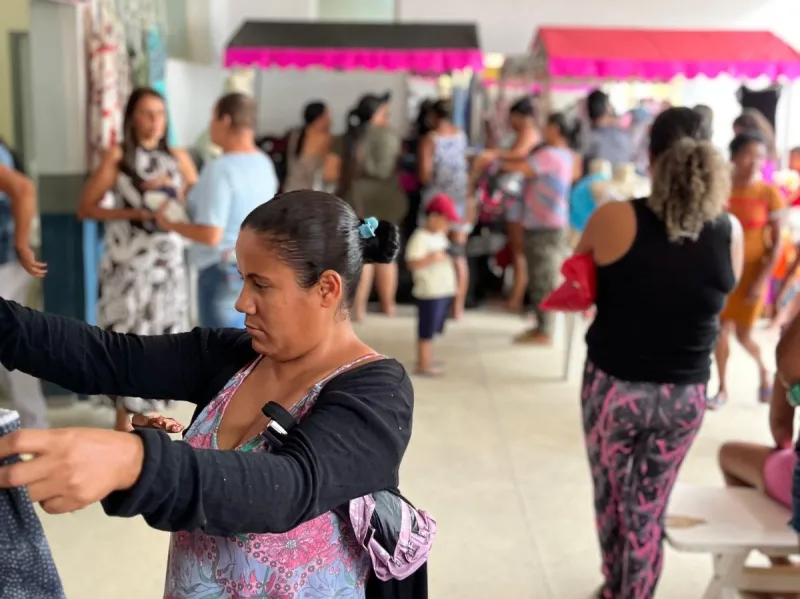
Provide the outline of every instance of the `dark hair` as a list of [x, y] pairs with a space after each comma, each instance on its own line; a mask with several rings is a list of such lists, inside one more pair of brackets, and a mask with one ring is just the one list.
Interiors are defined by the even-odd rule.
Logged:
[[424, 137], [431, 129], [428, 117], [430, 115], [434, 102], [432, 99], [425, 99], [420, 103], [415, 122], [416, 135], [419, 137]]
[[445, 99], [440, 99], [433, 103], [430, 109], [432, 113], [436, 118], [449, 121], [452, 119], [453, 109], [452, 102]]
[[579, 132], [579, 124], [570, 124], [566, 116], [560, 112], [550, 113], [547, 120], [547, 124], [556, 128], [561, 136], [563, 137], [570, 148], [575, 148], [577, 145], [577, 139]]
[[610, 110], [610, 101], [608, 95], [601, 90], [595, 88], [587, 97], [586, 103], [589, 120], [593, 123], [609, 114]]
[[730, 192], [730, 175], [725, 161], [709, 140], [709, 132], [700, 113], [688, 107], [668, 108], [657, 116], [651, 127], [649, 148], [652, 160], [652, 191], [647, 205], [664, 223], [669, 240], [677, 242], [685, 238], [697, 239], [705, 224], [714, 220], [723, 213]]
[[731, 159], [735, 159], [745, 148], [752, 144], [759, 144], [768, 147], [767, 142], [759, 130], [746, 130], [736, 135], [729, 145], [729, 148]]
[[300, 156], [306, 134], [307, 128], [327, 112], [327, 107], [323, 102], [317, 101], [306, 104], [303, 111], [303, 121], [304, 123], [300, 131], [295, 149], [295, 155]]
[[653, 160], [657, 160], [661, 155], [674, 146], [677, 141], [683, 138], [689, 138], [696, 141], [710, 141], [709, 131], [704, 127], [703, 117], [695, 110], [685, 107], [668, 108], [658, 115], [651, 125], [649, 148]]
[[[120, 169], [129, 174], [135, 182], [140, 178], [136, 176], [135, 161], [136, 150], [139, 144], [134, 125], [134, 115], [140, 101], [145, 98], [157, 98], [166, 106], [165, 98], [157, 90], [147, 87], [137, 87], [130, 93], [123, 115], [123, 137], [121, 145], [122, 149], [122, 157], [120, 163]], [[158, 142], [157, 149], [168, 154], [172, 154], [168, 142], [168, 123], [164, 134]]]
[[399, 232], [396, 226], [386, 221], [379, 221], [373, 237], [364, 238], [359, 230], [364, 223], [347, 203], [334, 195], [319, 191], [299, 190], [281, 194], [254, 209], [244, 220], [241, 228], [250, 230], [260, 235], [281, 260], [295, 271], [298, 284], [305, 289], [314, 286], [325, 271], [332, 270], [340, 274], [344, 287], [344, 306], [349, 307], [354, 299], [364, 264], [387, 264], [393, 262], [399, 250]]
[[733, 121], [733, 127], [747, 131], [756, 131], [760, 134], [767, 149], [769, 157], [774, 160], [777, 156], [777, 152], [774, 128], [767, 118], [758, 110], [753, 108], [744, 108], [740, 116]]
[[344, 197], [349, 190], [357, 168], [357, 153], [358, 145], [366, 132], [373, 117], [380, 108], [389, 101], [389, 95], [379, 96], [371, 94], [365, 94], [359, 101], [353, 109], [348, 113], [347, 122], [347, 129], [344, 135], [344, 152], [342, 158], [341, 172], [336, 192], [338, 196]]
[[255, 130], [257, 125], [257, 105], [254, 99], [247, 95], [239, 92], [234, 92], [222, 96], [217, 102], [215, 106], [215, 114], [218, 120], [227, 116], [230, 120], [231, 128], [236, 129], [248, 129]]
[[528, 118], [535, 118], [535, 110], [532, 99], [528, 97], [523, 97], [512, 104], [509, 110], [509, 114], [516, 114]]
[[308, 126], [312, 124], [326, 113], [327, 107], [325, 103], [320, 101], [314, 101], [305, 105], [303, 112], [303, 117], [304, 125]]

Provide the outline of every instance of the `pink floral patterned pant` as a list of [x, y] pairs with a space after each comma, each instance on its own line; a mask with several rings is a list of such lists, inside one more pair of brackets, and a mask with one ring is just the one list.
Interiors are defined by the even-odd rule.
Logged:
[[653, 598], [662, 567], [665, 509], [680, 467], [702, 423], [706, 404], [706, 388], [705, 384], [679, 385], [626, 382], [613, 377], [587, 362], [584, 374], [582, 393], [582, 408], [585, 437], [594, 490], [594, 504], [601, 551], [604, 583], [600, 596], [604, 599], [648, 599]]

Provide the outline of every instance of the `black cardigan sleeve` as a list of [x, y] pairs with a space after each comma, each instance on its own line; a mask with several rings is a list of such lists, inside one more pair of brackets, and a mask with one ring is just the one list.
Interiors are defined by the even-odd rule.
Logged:
[[358, 367], [340, 375], [326, 385], [311, 412], [291, 431], [285, 445], [275, 453], [210, 450], [196, 449], [184, 442], [174, 441], [160, 431], [145, 430], [135, 431], [144, 441], [145, 455], [142, 472], [136, 485], [127, 491], [113, 493], [102, 503], [107, 514], [122, 517], [142, 515], [150, 526], [165, 531], [201, 531], [217, 536], [284, 532], [363, 495], [397, 485], [400, 462], [410, 439], [413, 407], [413, 388], [404, 368], [394, 360], [382, 360]]
[[246, 332], [232, 329], [197, 329], [187, 333], [169, 335], [141, 336], [108, 332], [75, 319], [45, 313], [25, 308], [16, 303], [0, 299], [0, 361], [8, 370], [18, 370], [59, 385], [72, 392], [87, 395], [98, 394], [140, 397], [151, 399], [173, 399], [194, 402], [208, 386], [214, 373], [228, 362], [244, 340], [249, 348]]

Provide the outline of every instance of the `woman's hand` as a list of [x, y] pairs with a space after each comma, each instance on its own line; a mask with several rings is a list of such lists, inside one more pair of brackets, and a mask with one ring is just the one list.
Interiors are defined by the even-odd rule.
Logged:
[[141, 183], [142, 189], [148, 191], [157, 190], [165, 188], [170, 188], [174, 187], [172, 178], [165, 174], [163, 174], [152, 179], [146, 180]]
[[134, 414], [131, 419], [131, 423], [134, 428], [145, 428], [165, 431], [168, 433], [179, 433], [183, 431], [185, 427], [182, 423], [172, 418], [165, 417], [159, 414]]
[[166, 218], [166, 212], [168, 204], [170, 200], [166, 200], [154, 214], [154, 216], [157, 226], [164, 231], [168, 232], [173, 230], [173, 223]]
[[130, 489], [140, 477], [144, 456], [144, 446], [138, 435], [88, 428], [68, 428], [55, 430], [21, 430], [0, 438], [0, 460], [16, 455], [33, 454], [32, 459], [0, 467], [0, 488], [27, 486], [31, 501], [40, 502], [46, 512], [55, 514], [73, 512], [103, 499], [113, 491]]
[[499, 150], [493, 149], [482, 151], [476, 158], [474, 162], [474, 169], [477, 171], [481, 171], [498, 158], [500, 154]]
[[788, 298], [789, 284], [790, 282], [788, 278], [785, 278], [781, 283], [775, 296], [774, 304], [776, 308], [776, 313], [778, 312], [780, 307], [784, 304], [786, 299]]
[[35, 277], [40, 278], [44, 277], [47, 272], [47, 264], [36, 260], [34, 252], [29, 246], [24, 246], [16, 249], [16, 253], [20, 264], [29, 274]]
[[766, 291], [767, 280], [761, 277], [760, 277], [754, 281], [748, 290], [746, 300], [750, 304], [754, 304], [760, 301]]
[[[788, 422], [778, 422], [776, 418], [770, 418], [770, 430], [776, 449], [782, 450], [791, 449], [794, 445], [793, 437], [794, 433], [793, 427], [791, 420]], [[790, 417], [793, 417], [793, 411], [789, 410]]]

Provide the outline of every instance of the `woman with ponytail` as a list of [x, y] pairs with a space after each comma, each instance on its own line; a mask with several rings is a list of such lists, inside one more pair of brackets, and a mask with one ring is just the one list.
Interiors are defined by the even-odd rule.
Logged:
[[321, 179], [324, 159], [330, 150], [332, 139], [330, 131], [331, 120], [329, 112], [324, 102], [311, 102], [305, 106], [303, 113], [303, 127], [294, 131], [290, 136], [287, 154], [287, 176], [283, 191], [286, 192], [303, 189], [319, 189], [323, 186]]
[[[348, 115], [346, 133], [334, 140], [331, 151], [326, 158], [323, 176], [325, 183], [335, 186], [335, 193], [353, 207], [357, 214], [363, 218], [374, 215], [378, 219], [398, 225], [406, 215], [408, 200], [399, 183], [398, 164], [401, 148], [401, 139], [389, 126], [389, 93], [379, 96], [368, 94], [360, 99], [356, 106]], [[365, 315], [374, 280], [376, 285], [383, 313], [390, 316], [395, 313], [398, 273], [397, 264], [368, 265], [364, 268], [353, 308], [353, 318], [360, 321]]]
[[593, 213], [575, 252], [592, 256], [597, 272], [596, 317], [586, 336], [588, 349], [581, 398], [584, 432], [594, 490], [594, 499], [604, 581], [597, 597], [605, 599], [652, 599], [662, 568], [665, 509], [680, 467], [703, 421], [713, 349], [726, 296], [735, 286], [743, 266], [743, 236], [740, 222], [724, 212], [731, 186], [727, 163], [711, 144], [701, 116], [690, 108], [670, 108], [654, 119], [649, 147], [652, 178], [651, 197], [605, 204]]

